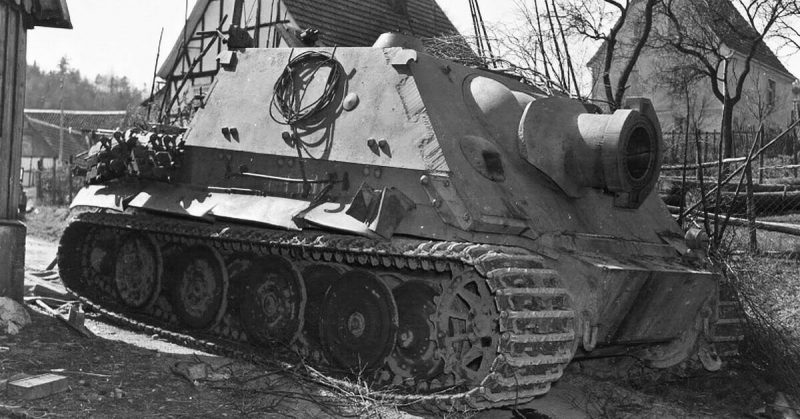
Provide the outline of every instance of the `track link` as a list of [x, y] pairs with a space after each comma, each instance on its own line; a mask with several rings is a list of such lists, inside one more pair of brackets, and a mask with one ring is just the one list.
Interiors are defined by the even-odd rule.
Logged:
[[[241, 347], [249, 339], [230, 307], [210, 331], [188, 330], [178, 321], [166, 297], [161, 297], [153, 304], [140, 310], [131, 310], [118, 302], [108, 265], [110, 254], [99, 254], [105, 250], [112, 253], [116, 241], [130, 233], [146, 234], [154, 239], [163, 252], [202, 245], [216, 250], [227, 259], [239, 254], [284, 257], [294, 262], [335, 263], [351, 268], [369, 268], [390, 271], [402, 276], [417, 273], [433, 274], [444, 293], [457, 274], [478, 276], [489, 290], [492, 320], [492, 345], [485, 349], [492, 357], [489, 370], [478, 383], [458, 378], [458, 372], [446, 367], [442, 375], [457, 378], [403, 381], [390, 397], [403, 402], [431, 402], [447, 409], [462, 404], [480, 408], [521, 403], [548, 392], [552, 383], [559, 379], [574, 353], [576, 339], [575, 319], [566, 290], [561, 287], [557, 272], [544, 268], [544, 259], [523, 249], [470, 243], [424, 241], [403, 239], [390, 242], [379, 242], [363, 238], [315, 232], [298, 234], [222, 223], [211, 224], [141, 214], [83, 213], [66, 228], [59, 247], [59, 271], [66, 285], [82, 297], [83, 301], [114, 322], [203, 350], [252, 361], [264, 356]], [[288, 343], [292, 352], [309, 355], [309, 349], [304, 340], [300, 338]], [[440, 340], [439, 357], [459, 357], [458, 353], [449, 353]], [[308, 356], [318, 361], [320, 369], [328, 366], [322, 357]]]
[[714, 344], [719, 356], [726, 358], [737, 358], [740, 354], [739, 349], [739, 345], [744, 339], [746, 320], [741, 304], [735, 292], [730, 284], [724, 283], [720, 285], [719, 300], [717, 307], [716, 320], [710, 328], [710, 334], [709, 341]]

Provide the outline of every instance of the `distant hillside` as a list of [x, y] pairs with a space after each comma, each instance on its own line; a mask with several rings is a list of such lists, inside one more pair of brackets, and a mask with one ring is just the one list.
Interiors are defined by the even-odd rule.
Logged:
[[58, 109], [61, 95], [60, 86], [63, 71], [64, 77], [64, 108], [71, 110], [123, 110], [142, 101], [145, 94], [142, 90], [132, 87], [127, 77], [107, 76], [99, 76], [92, 82], [82, 76], [79, 70], [71, 68], [66, 60], [62, 59], [59, 70], [46, 72], [39, 68], [36, 63], [27, 66], [27, 87], [25, 104], [26, 108], [43, 109]]

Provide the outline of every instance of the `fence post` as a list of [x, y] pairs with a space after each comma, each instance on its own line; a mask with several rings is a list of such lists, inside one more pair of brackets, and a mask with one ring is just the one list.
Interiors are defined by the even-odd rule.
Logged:
[[68, 195], [67, 204], [71, 203], [73, 196], [73, 179], [71, 167], [71, 163], [70, 165], [66, 167], [67, 175]]
[[701, 147], [700, 134], [698, 129], [695, 138], [695, 147], [697, 151], [698, 161], [698, 179], [700, 191], [700, 196], [703, 213], [703, 222], [706, 234], [711, 235], [707, 203], [705, 199], [705, 187], [703, 175], [704, 174], [702, 166], [703, 161], [702, 157], [704, 154], [703, 149], [707, 150], [709, 147]]
[[675, 141], [675, 130], [670, 131], [670, 153], [672, 158], [671, 162], [677, 162], [678, 151], [677, 148], [678, 147]]
[[[792, 165], [797, 166], [798, 162], [798, 158], [796, 148], [796, 144], [798, 140], [796, 129], [794, 134], [790, 137], [791, 143]], [[794, 177], [797, 178], [798, 176], [798, 168], [794, 167], [793, 172]]]
[[57, 162], [57, 158], [53, 159], [52, 173], [52, 177], [50, 185], [51, 187], [51, 205], [55, 205], [57, 201]]
[[695, 150], [695, 158], [697, 166], [696, 173], [696, 177], [698, 180], [702, 180], [702, 176], [703, 170], [702, 165], [704, 153], [703, 154], [704, 147], [702, 147], [700, 137], [700, 133], [699, 129], [696, 129], [695, 134], [695, 141], [696, 145]]
[[[759, 175], [758, 173], [759, 184], [763, 184], [764, 170], [764, 153], [759, 154]], [[760, 142], [759, 145], [759, 149], [763, 148], [764, 144], [764, 129], [763, 124], [759, 126], [758, 137]]]
[[36, 197], [37, 205], [38, 205], [44, 201], [43, 193], [42, 180], [42, 171], [37, 169], [36, 174]]
[[688, 159], [689, 139], [690, 135], [688, 125], [685, 131], [683, 131], [684, 138], [683, 147], [683, 155], [682, 159], [683, 165], [681, 187], [681, 197], [679, 206], [680, 210], [678, 219], [678, 223], [682, 226], [684, 225], [683, 218], [686, 205], [687, 187], [687, 173]]
[[746, 184], [747, 206], [747, 213], [749, 237], [750, 248], [750, 252], [754, 255], [758, 253], [757, 231], [756, 224], [756, 212], [754, 199], [751, 164], [749, 160], [746, 163], [745, 171], [747, 186]]

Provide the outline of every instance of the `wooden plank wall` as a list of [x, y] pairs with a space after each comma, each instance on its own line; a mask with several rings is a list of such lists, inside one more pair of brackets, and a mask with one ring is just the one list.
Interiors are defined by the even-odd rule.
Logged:
[[22, 143], [22, 129], [24, 102], [26, 57], [26, 43], [27, 39], [21, 9], [11, 0], [0, 0], [0, 220], [11, 220], [16, 219]]
[[0, 295], [21, 301], [23, 293], [25, 246], [25, 226], [17, 220], [17, 207], [20, 173], [26, 61], [26, 30], [22, 10], [16, 0], [0, 0]]

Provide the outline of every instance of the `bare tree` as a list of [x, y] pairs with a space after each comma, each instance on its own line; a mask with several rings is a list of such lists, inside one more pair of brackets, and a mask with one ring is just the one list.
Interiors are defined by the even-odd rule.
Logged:
[[745, 112], [760, 124], [765, 122], [778, 109], [780, 109], [790, 104], [789, 97], [783, 92], [773, 90], [769, 80], [765, 80], [762, 73], [753, 71], [743, 91], [744, 104]]
[[[622, 106], [630, 77], [643, 50], [646, 46], [653, 26], [654, 8], [658, 0], [630, 0], [626, 1], [610, 0], [591, 0], [587, 1], [563, 1], [561, 7], [566, 15], [567, 26], [573, 31], [587, 39], [598, 41], [602, 41], [604, 50], [601, 72], [604, 93], [610, 110], [614, 111]], [[611, 74], [614, 67], [619, 68], [619, 75], [616, 80], [612, 80]], [[631, 27], [630, 36], [622, 30], [627, 27]]]
[[[785, 22], [798, 10], [793, 0], [707, 0], [697, 1], [675, 0], [660, 0], [659, 12], [663, 14], [665, 24], [659, 26], [654, 35], [654, 45], [667, 48], [691, 59], [693, 67], [703, 74], [709, 83], [713, 93], [723, 106], [721, 128], [724, 157], [733, 157], [733, 135], [732, 131], [734, 108], [741, 101], [746, 81], [752, 69], [752, 61], [759, 51], [767, 48], [763, 41], [768, 37], [775, 35], [781, 22]], [[742, 55], [736, 67], [731, 66], [731, 60], [737, 52]], [[736, 44], [727, 46], [726, 41]]]
[[[680, 199], [679, 223], [683, 222], [683, 213], [687, 204], [692, 205], [686, 198], [693, 196], [687, 186], [687, 180], [689, 160], [690, 140], [691, 135], [702, 122], [705, 113], [706, 101], [705, 95], [696, 95], [692, 94], [698, 83], [702, 81], [704, 75], [684, 59], [675, 60], [674, 57], [661, 57], [657, 62], [657, 67], [663, 70], [656, 73], [654, 82], [664, 90], [673, 101], [673, 109], [679, 109], [678, 103], [682, 102], [685, 111], [681, 116], [683, 123], [676, 129], [683, 134], [682, 146], [674, 143], [668, 145], [673, 151], [673, 155], [678, 159], [676, 151], [681, 150], [682, 154], [679, 161], [683, 162], [681, 189], [684, 199]], [[695, 155], [697, 166], [697, 178], [702, 180], [702, 157], [699, 144], [695, 147], [696, 151]]]
[[574, 64], [573, 54], [569, 47], [568, 33], [562, 21], [567, 17], [554, 0], [514, 0], [516, 11], [516, 19], [493, 27], [492, 32], [499, 47], [501, 61], [534, 84], [548, 91], [559, 91], [577, 97], [581, 97], [580, 88]]
[[[655, 73], [654, 82], [665, 91], [672, 100], [674, 105], [683, 105], [682, 119], [686, 122], [679, 128], [686, 132], [701, 125], [706, 105], [705, 96], [692, 94], [706, 76], [689, 60], [680, 56], [663, 56], [656, 61], [656, 67], [662, 69]], [[673, 109], [678, 109], [678, 106], [672, 106]]]
[[793, 51], [800, 51], [800, 3], [793, 2], [788, 5], [789, 9], [788, 12], [789, 18], [781, 19], [776, 23], [775, 38], [782, 42], [781, 47], [786, 47]]

